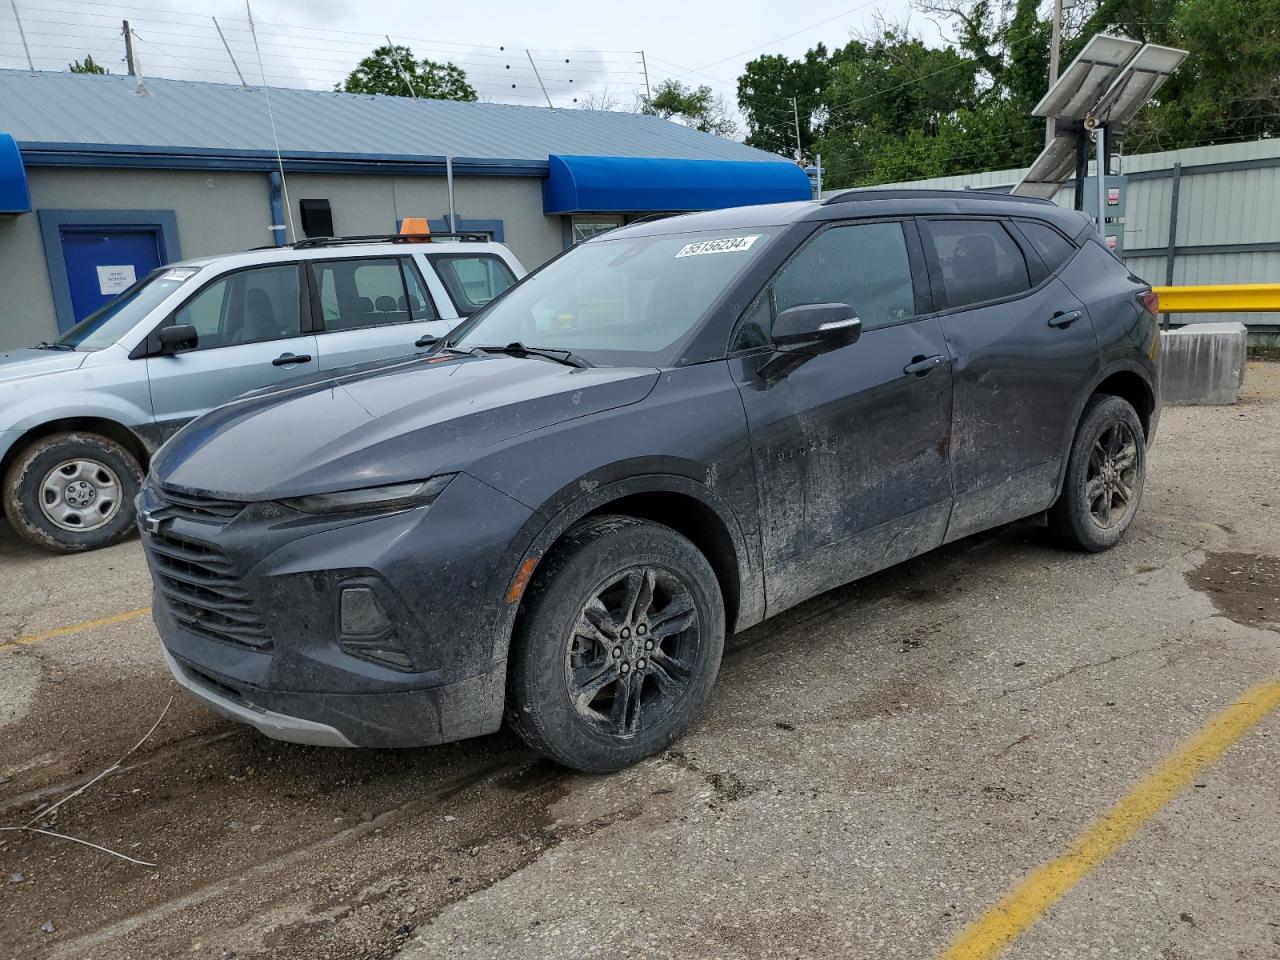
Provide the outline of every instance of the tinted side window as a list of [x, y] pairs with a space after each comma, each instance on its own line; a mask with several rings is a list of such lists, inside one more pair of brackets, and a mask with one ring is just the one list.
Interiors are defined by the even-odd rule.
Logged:
[[411, 318], [405, 285], [398, 260], [394, 258], [356, 260], [317, 260], [312, 263], [318, 287], [324, 330], [337, 331], [405, 322]]
[[936, 220], [928, 222], [928, 232], [937, 263], [940, 267], [948, 307], [953, 308], [1018, 295], [1030, 289], [1031, 284], [1025, 259], [1011, 236], [1000, 223], [993, 221]]
[[1040, 256], [1051, 273], [1055, 271], [1074, 254], [1075, 248], [1068, 240], [1048, 225], [1032, 221], [1018, 220], [1016, 226]]
[[468, 315], [486, 304], [513, 284], [515, 279], [508, 267], [500, 258], [490, 254], [454, 255], [432, 257], [431, 262], [461, 315]]
[[847, 303], [853, 307], [862, 320], [864, 329], [872, 329], [910, 318], [915, 314], [914, 290], [906, 241], [901, 223], [887, 222], [834, 227], [821, 233], [786, 266], [774, 283], [774, 300], [779, 312], [798, 305], [820, 303]]
[[197, 350], [300, 336], [300, 291], [297, 264], [284, 264], [235, 272], [212, 283], [176, 311], [174, 323], [195, 325], [199, 335]]

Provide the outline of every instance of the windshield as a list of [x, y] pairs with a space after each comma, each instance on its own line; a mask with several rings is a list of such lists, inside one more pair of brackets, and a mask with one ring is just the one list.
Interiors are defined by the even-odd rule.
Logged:
[[162, 267], [143, 278], [79, 322], [56, 341], [57, 346], [84, 351], [101, 350], [113, 344], [140, 321], [171, 293], [197, 273], [197, 267]]
[[669, 366], [710, 309], [781, 229], [773, 226], [667, 235], [593, 240], [579, 246], [520, 283], [453, 333], [448, 343], [462, 347], [504, 346], [517, 342], [527, 346], [569, 351], [598, 365]]

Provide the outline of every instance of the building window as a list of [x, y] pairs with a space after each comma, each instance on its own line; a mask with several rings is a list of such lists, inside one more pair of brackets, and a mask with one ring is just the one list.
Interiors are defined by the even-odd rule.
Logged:
[[613, 216], [575, 216], [571, 217], [572, 233], [572, 242], [576, 244], [593, 238], [601, 234], [619, 227], [623, 225], [623, 219], [620, 214]]

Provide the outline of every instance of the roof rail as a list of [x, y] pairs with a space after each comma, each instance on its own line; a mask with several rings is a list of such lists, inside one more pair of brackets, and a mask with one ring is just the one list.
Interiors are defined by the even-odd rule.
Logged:
[[321, 237], [307, 238], [296, 241], [290, 245], [294, 249], [303, 249], [375, 243], [416, 243], [442, 239], [454, 239], [465, 242], [490, 242], [492, 238], [488, 234], [469, 232], [435, 232], [427, 234], [404, 234], [370, 235], [339, 237]]
[[894, 189], [855, 189], [836, 194], [822, 201], [823, 205], [858, 201], [922, 199], [985, 200], [1043, 204], [1052, 202], [1044, 199], [980, 190], [952, 190], [896, 188]]

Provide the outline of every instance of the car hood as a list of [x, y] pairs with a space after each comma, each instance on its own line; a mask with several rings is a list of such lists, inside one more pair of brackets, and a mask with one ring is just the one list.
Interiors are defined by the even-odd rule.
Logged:
[[518, 435], [643, 400], [657, 381], [660, 372], [651, 368], [571, 368], [544, 359], [490, 356], [482, 357], [432, 357], [364, 371], [338, 371], [335, 376], [241, 399], [195, 420], [167, 442], [152, 461], [152, 474], [162, 485], [173, 490], [235, 500], [265, 500], [401, 482], [462, 470], [483, 450]]
[[0, 353], [0, 382], [6, 382], [76, 369], [83, 364], [89, 354], [79, 352], [47, 350], [31, 348], [21, 348]]

